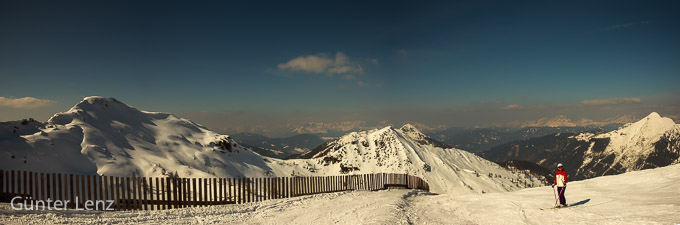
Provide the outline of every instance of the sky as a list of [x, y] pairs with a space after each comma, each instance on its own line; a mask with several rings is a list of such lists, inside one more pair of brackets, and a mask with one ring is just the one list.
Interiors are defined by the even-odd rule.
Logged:
[[673, 1], [457, 1], [427, 2], [397, 1], [239, 1], [2, 1], [0, 8], [0, 122], [31, 117], [44, 121], [55, 113], [65, 111], [88, 95], [113, 97], [142, 110], [170, 112], [188, 118], [220, 132], [252, 131], [275, 136], [285, 136], [287, 131], [298, 128], [352, 127], [415, 123], [423, 127], [458, 127], [516, 125], [528, 121], [564, 116], [572, 120], [610, 121], [633, 115], [638, 118], [653, 111], [680, 120], [680, 13], [680, 3]]

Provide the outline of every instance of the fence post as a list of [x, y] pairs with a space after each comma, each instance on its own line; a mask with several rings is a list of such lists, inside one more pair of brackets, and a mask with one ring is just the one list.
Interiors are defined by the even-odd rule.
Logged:
[[22, 193], [24, 197], [24, 200], [28, 195], [27, 180], [27, 171], [23, 171], [22, 178], [22, 187], [23, 189]]
[[237, 204], [241, 204], [242, 202], [242, 178], [236, 178], [237, 180], [235, 182], [236, 186], [235, 187], [236, 200]]
[[115, 201], [115, 209], [117, 210], [121, 210], [120, 204], [119, 202], [121, 198], [120, 197], [120, 181], [119, 177], [115, 177], [115, 184], [114, 181], [114, 177], [111, 177], [111, 182], [114, 186], [113, 187], [112, 193], [112, 197], [111, 199]]
[[158, 186], [160, 190], [160, 199], [159, 206], [164, 210], [169, 208], [167, 208], [166, 199], [166, 192], [165, 177], [160, 177], [159, 180]]
[[176, 202], [176, 208], [184, 208], [186, 204], [185, 198], [184, 197], [186, 193], [185, 185], [184, 182], [185, 178], [182, 178], [177, 175], [175, 178], [175, 187], [177, 190], [175, 194]]
[[9, 184], [11, 188], [10, 192], [11, 194], [15, 194], [16, 193], [15, 188], [15, 171], [13, 170], [11, 170], [11, 182], [10, 180]]
[[227, 191], [227, 195], [228, 201], [231, 201], [232, 200], [231, 183], [231, 178], [226, 178], [227, 184], [227, 188], [226, 186]]
[[200, 190], [200, 198], [201, 200], [200, 205], [203, 206], [207, 206], [206, 202], [208, 201], [208, 194], [207, 196], [208, 190], [207, 191], [208, 183], [208, 178], [200, 178], [200, 184], [201, 184], [199, 188]]
[[184, 208], [189, 207], [191, 206], [189, 202], [190, 202], [190, 178], [182, 178], [183, 182], [184, 192], [183, 190], [184, 198], [184, 204], [185, 202]]
[[217, 204], [221, 204], [223, 195], [222, 190], [223, 192], [223, 183], [224, 183], [222, 179], [224, 178], [220, 178], [218, 179], [219, 183], [216, 188], [216, 189], [218, 192]]
[[[108, 200], [110, 200], [109, 193], [109, 185], [108, 180], [106, 176], [100, 176], [100, 195], [100, 199], [105, 202]], [[108, 204], [105, 204], [105, 206], [108, 206]]]
[[145, 194], [144, 187], [144, 182], [143, 184], [144, 179], [141, 179], [144, 177], [139, 176], [141, 177], [137, 177], [137, 190], [138, 194], [137, 201], [138, 206], [137, 209], [142, 210], [142, 209], [146, 209], [146, 207], [144, 203]]

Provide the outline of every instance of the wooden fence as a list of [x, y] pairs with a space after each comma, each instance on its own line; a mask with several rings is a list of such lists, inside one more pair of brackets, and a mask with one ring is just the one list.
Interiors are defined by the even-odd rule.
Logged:
[[429, 185], [419, 177], [403, 174], [389, 174], [385, 173], [375, 174], [351, 175], [316, 177], [278, 177], [256, 178], [184, 178], [162, 177], [122, 177], [49, 173], [41, 173], [26, 171], [0, 171], [0, 202], [9, 202], [16, 197], [15, 201], [40, 206], [37, 201], [57, 200], [68, 201], [64, 207], [82, 209], [90, 205], [89, 209], [106, 210], [110, 202], [113, 210], [156, 210], [226, 204], [235, 204], [316, 194], [353, 190], [379, 190], [395, 187], [429, 191]]

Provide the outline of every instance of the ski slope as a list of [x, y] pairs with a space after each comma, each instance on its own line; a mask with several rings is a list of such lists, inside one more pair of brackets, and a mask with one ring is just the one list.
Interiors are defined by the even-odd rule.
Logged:
[[156, 211], [106, 212], [63, 211], [57, 212], [18, 212], [10, 210], [8, 204], [0, 204], [0, 223], [15, 224], [38, 223], [77, 223], [100, 224], [159, 223], [178, 224], [444, 224], [680, 224], [680, 164], [661, 168], [631, 172], [625, 174], [602, 177], [569, 183], [566, 194], [568, 203], [579, 205], [569, 208], [540, 210], [555, 204], [551, 187], [530, 188], [508, 193], [454, 195], [437, 195], [418, 191], [404, 190], [391, 190], [372, 192], [364, 191], [333, 193], [236, 205], [229, 205]]

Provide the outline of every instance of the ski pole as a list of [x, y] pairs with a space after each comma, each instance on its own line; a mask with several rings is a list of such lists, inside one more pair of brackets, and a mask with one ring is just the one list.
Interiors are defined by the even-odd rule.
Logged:
[[552, 188], [554, 192], [555, 198], [555, 203], [554, 207], [558, 206], [557, 205], [557, 197], [555, 187], [554, 185], [553, 188]]

